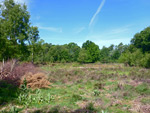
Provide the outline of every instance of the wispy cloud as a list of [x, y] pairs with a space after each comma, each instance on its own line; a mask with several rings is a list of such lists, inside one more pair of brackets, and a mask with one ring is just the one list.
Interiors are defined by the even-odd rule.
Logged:
[[121, 42], [123, 42], [125, 44], [129, 44], [131, 39], [133, 38], [134, 32], [132, 32], [133, 30], [134, 25], [130, 24], [128, 25], [122, 26], [113, 28], [106, 30], [104, 30], [100, 32], [88, 35], [86, 38], [86, 40], [91, 40], [97, 44], [98, 44], [101, 49], [103, 45], [104, 46], [108, 46], [107, 47], [111, 45], [112, 44], [117, 45]]
[[85, 30], [87, 28], [83, 27], [79, 27], [81, 28], [76, 29], [75, 33], [78, 34]]
[[90, 24], [89, 22], [89, 27], [92, 25], [96, 17], [100, 12], [105, 3], [106, 0], [102, 0], [102, 1], [97, 10], [91, 19]]
[[42, 26], [40, 25], [36, 25], [39, 29], [44, 30], [45, 30], [53, 32], [62, 33], [62, 28], [49, 27]]
[[29, 0], [13, 0], [17, 3], [18, 3], [24, 4], [24, 2], [27, 6], [29, 2]]
[[108, 33], [113, 34], [120, 34], [129, 32], [131, 29], [132, 25], [125, 25], [127, 26], [118, 27], [120, 28], [115, 28], [109, 31], [111, 32]]
[[96, 35], [92, 35], [86, 38], [86, 40], [93, 40], [91, 41], [95, 42], [95, 44], [99, 45], [100, 49], [101, 48], [104, 46], [108, 47], [112, 44], [117, 45], [122, 42], [124, 44], [129, 44], [132, 37], [133, 36], [121, 36], [121, 35], [117, 37], [118, 36], [112, 35], [98, 34]]
[[39, 16], [36, 16], [35, 19], [38, 20], [42, 17]]

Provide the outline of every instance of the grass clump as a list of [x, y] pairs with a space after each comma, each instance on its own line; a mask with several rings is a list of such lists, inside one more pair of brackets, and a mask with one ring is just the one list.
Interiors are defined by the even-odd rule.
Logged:
[[144, 83], [140, 85], [139, 85], [135, 88], [138, 93], [142, 95], [150, 95], [150, 88], [149, 84], [145, 83]]
[[[15, 94], [11, 95], [12, 98], [9, 98], [8, 101], [11, 101], [13, 106], [19, 109], [17, 106], [19, 106], [23, 109], [21, 112], [27, 111], [33, 113], [73, 113], [100, 113], [104, 112], [111, 113], [111, 112], [118, 113], [124, 113], [135, 112], [136, 106], [140, 106], [141, 109], [145, 105], [146, 107], [150, 105], [149, 100], [150, 89], [149, 84], [149, 78], [142, 78], [142, 76], [147, 75], [149, 76], [148, 72], [150, 72], [148, 69], [142, 69], [134, 67], [124, 67], [123, 65], [111, 64], [81, 64], [83, 65], [77, 64], [68, 64], [66, 63], [60, 64], [46, 65], [42, 67], [43, 71], [49, 76], [42, 76], [36, 77], [35, 74], [29, 74], [34, 76], [35, 79], [30, 80], [32, 77], [30, 76], [28, 81], [27, 77], [23, 79], [22, 85], [17, 89]], [[34, 81], [39, 84], [43, 82], [37, 82], [41, 80], [41, 78], [44, 78], [51, 83], [51, 88], [45, 88], [39, 87], [33, 88], [34, 90], [30, 89], [29, 80]], [[0, 98], [3, 102], [2, 103], [6, 101], [6, 98], [3, 98], [5, 94], [4, 91], [9, 93], [15, 91], [11, 86], [2, 84], [0, 88], [1, 93]], [[7, 111], [11, 111], [11, 107], [6, 107]], [[140, 111], [144, 113], [143, 109]], [[136, 75], [138, 72], [139, 76]]]

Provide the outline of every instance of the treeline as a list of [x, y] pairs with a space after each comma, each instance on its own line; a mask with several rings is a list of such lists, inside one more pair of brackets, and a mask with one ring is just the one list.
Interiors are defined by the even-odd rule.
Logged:
[[45, 43], [44, 40], [40, 39], [39, 34], [38, 27], [34, 26], [31, 26], [30, 17], [30, 15], [27, 9], [26, 5], [22, 5], [14, 2], [14, 0], [5, 0], [3, 4], [0, 5], [0, 61], [4, 60], [17, 59], [23, 61], [31, 61], [34, 63], [38, 63], [59, 62], [63, 63], [68, 62], [93, 63], [95, 62], [108, 63], [112, 62], [115, 63], [115, 62], [124, 63], [131, 66], [137, 66], [150, 67], [150, 27], [148, 27], [139, 33], [136, 34], [129, 45], [124, 45], [121, 43], [118, 45], [110, 45], [109, 47], [105, 47], [105, 46], [101, 49], [98, 48], [100, 47], [93, 42], [88, 40], [87, 41], [83, 43], [82, 47], [80, 47], [75, 43], [71, 43], [63, 45], [54, 45], [50, 43]]
[[125, 63], [131, 66], [140, 66], [148, 68], [150, 68], [150, 27], [148, 27], [146, 28], [140, 32], [134, 35], [133, 40], [132, 38], [131, 43], [127, 49], [121, 56], [119, 59], [119, 62]]

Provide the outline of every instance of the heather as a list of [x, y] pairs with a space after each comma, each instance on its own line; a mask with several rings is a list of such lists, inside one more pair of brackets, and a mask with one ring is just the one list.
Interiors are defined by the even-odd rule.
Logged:
[[[91, 64], [66, 63], [57, 63], [53, 64], [45, 65], [38, 67], [38, 68], [43, 71], [46, 77], [42, 77], [50, 82], [49, 87], [33, 88], [28, 87], [28, 80], [27, 78], [19, 89], [19, 93], [13, 99], [13, 100], [6, 103], [1, 104], [2, 107], [0, 107], [1, 111], [8, 112], [12, 110], [24, 113], [25, 112], [29, 112], [33, 113], [37, 112], [46, 113], [44, 112], [51, 113], [55, 112], [60, 113], [83, 113], [92, 112], [90, 113], [107, 112], [109, 113], [114, 112], [124, 112], [122, 113], [137, 112], [148, 113], [150, 106], [149, 100], [150, 90], [150, 70], [145, 68], [124, 66], [124, 64], [103, 64], [99, 63]], [[38, 73], [34, 75], [35, 77], [41, 73]], [[30, 73], [25, 76], [31, 76]], [[33, 81], [32, 77], [29, 78]], [[36, 78], [35, 83], [36, 84]]]
[[[104, 19], [100, 16], [108, 16], [110, 14], [99, 15], [99, 13], [103, 13], [106, 11], [116, 11], [105, 8], [105, 10], [101, 10], [105, 3], [105, 1], [109, 1], [107, 3], [115, 1], [101, 0], [102, 2], [96, 12], [91, 19], [89, 24], [86, 23], [89, 19], [82, 21], [85, 24], [73, 22], [68, 21], [76, 15], [75, 11], [79, 11], [77, 14], [79, 14], [83, 11], [91, 11], [85, 14], [91, 17], [89, 14], [95, 11], [87, 6], [88, 1], [96, 5], [98, 1], [84, 0], [79, 5], [79, 9], [82, 3], [86, 2], [84, 10], [75, 10], [77, 4], [74, 3], [79, 0], [69, 1], [71, 2], [60, 0], [59, 2], [56, 0], [43, 1], [37, 0], [0, 0], [0, 113], [150, 113], [150, 26], [146, 25], [144, 21], [138, 22], [138, 21], [145, 18], [138, 18], [137, 24], [131, 24], [132, 17], [137, 14], [131, 11], [134, 15], [131, 15], [129, 25], [121, 27], [122, 22], [114, 23], [115, 20], [120, 20], [120, 16], [113, 16], [118, 19], [109, 18]], [[128, 10], [132, 8], [136, 10], [136, 3], [140, 2], [139, 11], [144, 11], [147, 6], [143, 8], [141, 6], [150, 5], [148, 4], [143, 4], [144, 0], [137, 0], [134, 7], [128, 8]], [[120, 2], [119, 9], [118, 11], [126, 11], [126, 10], [121, 10], [122, 4], [126, 6], [125, 0], [115, 0], [116, 3]], [[37, 10], [35, 9], [36, 5], [23, 4], [23, 2], [41, 3]], [[97, 23], [98, 16], [104, 21], [111, 19], [113, 20], [107, 23]], [[47, 10], [47, 8], [56, 8], [60, 14], [55, 13], [51, 10]], [[44, 15], [53, 15], [49, 18], [46, 18], [39, 16], [40, 12]], [[47, 3], [56, 1], [57, 7]], [[125, 16], [123, 12], [121, 18], [127, 19], [129, 16]], [[45, 12], [41, 11], [42, 4], [44, 4], [44, 8]], [[133, 5], [134, 1], [131, 0], [127, 2]], [[57, 26], [52, 21], [59, 21]], [[69, 10], [65, 8], [71, 8], [72, 12], [69, 14]], [[29, 11], [37, 14], [31, 16]], [[74, 8], [65, 3], [73, 4]], [[69, 22], [69, 31], [67, 31], [66, 29]], [[79, 18], [85, 19], [84, 14]], [[63, 16], [60, 18], [55, 18], [55, 16]], [[50, 20], [42, 23], [44, 19]], [[115, 15], [119, 13], [111, 13], [111, 15]], [[77, 16], [74, 20], [80, 20]], [[113, 26], [109, 25], [110, 22], [113, 23]], [[123, 19], [123, 24], [127, 24]], [[60, 28], [62, 24], [65, 28]], [[65, 13], [68, 16], [66, 20]], [[64, 23], [59, 20], [65, 20]], [[57, 40], [55, 43], [51, 40]], [[65, 9], [64, 13], [60, 12]], [[127, 40], [130, 41], [127, 45]], [[58, 4], [61, 2], [65, 4]], [[75, 27], [71, 25], [76, 24]], [[114, 28], [118, 26], [121, 28]], [[63, 6], [61, 10], [59, 8]], [[138, 14], [137, 17], [141, 17]], [[30, 6], [28, 10], [28, 5]]]

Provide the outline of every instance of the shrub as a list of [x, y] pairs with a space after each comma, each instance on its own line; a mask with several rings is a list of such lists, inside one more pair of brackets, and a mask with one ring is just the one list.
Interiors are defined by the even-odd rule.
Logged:
[[148, 68], [150, 68], [150, 54], [146, 53], [142, 60], [141, 59], [142, 63], [141, 61], [141, 66]]
[[20, 80], [22, 76], [23, 76], [28, 72], [32, 72], [34, 74], [38, 72], [39, 70], [31, 63], [24, 63], [20, 64], [15, 60], [11, 60], [13, 61], [9, 61], [4, 64], [5, 65], [1, 67], [0, 70], [0, 81], [4, 81], [8, 83], [12, 84], [16, 86], [20, 86]]
[[122, 54], [119, 59], [119, 62], [122, 63], [123, 63], [127, 64], [131, 66], [141, 66], [141, 62], [143, 62], [141, 60], [144, 56], [140, 49], [137, 49], [136, 51], [132, 53], [128, 51], [127, 52]]
[[142, 95], [149, 95], [150, 93], [150, 89], [149, 84], [144, 83], [140, 85], [139, 84], [136, 88], [136, 91]]
[[89, 56], [87, 50], [83, 49], [81, 49], [81, 51], [79, 53], [78, 59], [77, 59], [79, 63], [88, 63], [92, 61], [89, 61]]

